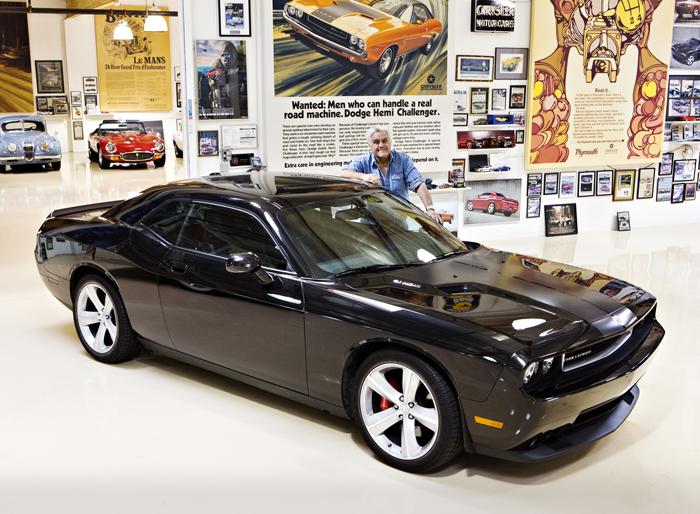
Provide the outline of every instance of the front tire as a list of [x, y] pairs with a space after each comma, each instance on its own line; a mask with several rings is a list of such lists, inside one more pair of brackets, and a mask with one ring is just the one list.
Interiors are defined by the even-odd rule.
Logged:
[[166, 160], [166, 156], [164, 153], [163, 156], [160, 158], [154, 160], [154, 166], [158, 168], [159, 167], [163, 167], [165, 164]]
[[142, 347], [131, 327], [123, 302], [115, 288], [106, 278], [96, 274], [91, 274], [81, 278], [76, 287], [73, 305], [74, 323], [81, 342], [88, 353], [95, 359], [100, 362], [113, 364], [129, 360], [137, 355]]
[[174, 143], [174, 147], [175, 153], [176, 158], [182, 158], [183, 156], [183, 151], [178, 147], [176, 143]]
[[463, 448], [462, 421], [457, 399], [450, 386], [435, 367], [419, 356], [399, 350], [380, 350], [367, 358], [359, 368], [355, 380], [353, 400], [353, 414], [365, 441], [380, 460], [391, 466], [404, 471], [417, 473], [430, 471], [454, 458]]
[[54, 171], [59, 171], [61, 168], [61, 161], [57, 161], [52, 163], [51, 164], [51, 169]]
[[101, 147], [98, 151], [98, 163], [100, 168], [103, 169], [109, 169], [110, 167], [110, 163], [106, 159], [103, 154]]
[[388, 47], [382, 54], [376, 63], [368, 67], [368, 72], [370, 76], [376, 80], [384, 80], [392, 71], [396, 55], [395, 54], [395, 47]]
[[695, 62], [695, 58], [694, 55], [690, 54], [692, 55], [687, 56], [686, 61], [685, 60], [686, 65], [690, 66]]

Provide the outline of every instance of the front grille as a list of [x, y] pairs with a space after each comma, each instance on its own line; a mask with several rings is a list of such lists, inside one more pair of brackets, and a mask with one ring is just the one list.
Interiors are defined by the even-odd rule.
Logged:
[[153, 152], [131, 152], [122, 154], [122, 159], [127, 162], [138, 162], [145, 161], [149, 160], [153, 158]]
[[23, 143], [23, 147], [24, 155], [26, 160], [29, 161], [33, 160], [34, 156], [34, 146], [32, 142], [30, 141], [26, 141]]
[[591, 364], [606, 357], [614, 352], [624, 344], [632, 334], [631, 330], [617, 337], [605, 340], [579, 349], [573, 352], [567, 353], [563, 355], [563, 363], [562, 370], [565, 372], [573, 370], [586, 365]]

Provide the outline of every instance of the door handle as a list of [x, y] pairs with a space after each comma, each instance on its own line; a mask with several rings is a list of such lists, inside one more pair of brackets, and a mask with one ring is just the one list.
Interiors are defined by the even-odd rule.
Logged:
[[170, 261], [169, 264], [169, 270], [174, 273], [180, 274], [184, 274], [187, 271], [188, 267], [186, 264], [179, 262]]

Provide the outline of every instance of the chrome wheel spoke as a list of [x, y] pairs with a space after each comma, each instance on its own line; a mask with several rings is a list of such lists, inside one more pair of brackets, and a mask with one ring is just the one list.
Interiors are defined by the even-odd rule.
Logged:
[[408, 368], [404, 368], [403, 373], [402, 380], [404, 395], [404, 402], [415, 402], [416, 394], [417, 389], [422, 383], [418, 375]]
[[399, 415], [399, 411], [392, 408], [367, 416], [365, 421], [367, 428], [370, 432], [376, 436], [380, 436], [388, 429], [400, 421]]
[[390, 401], [395, 404], [399, 404], [401, 394], [388, 383], [383, 373], [375, 370], [367, 379], [367, 384], [369, 388], [381, 396], [388, 399]]
[[104, 306], [99, 298], [97, 294], [97, 288], [94, 284], [89, 284], [85, 289], [89, 298], [92, 302], [98, 312], [103, 312]]
[[99, 313], [92, 311], [82, 310], [78, 312], [78, 321], [81, 327], [91, 325], [100, 322], [100, 317]]
[[438, 419], [437, 412], [435, 408], [427, 408], [416, 406], [411, 411], [413, 416], [423, 425], [427, 428], [434, 432], [437, 432], [438, 424]]
[[117, 327], [112, 318], [105, 320], [104, 325], [106, 329], [109, 333], [113, 344], [116, 340], [117, 334]]
[[401, 450], [403, 457], [409, 459], [414, 458], [419, 454], [421, 447], [418, 442], [415, 433], [415, 420], [404, 418], [403, 422], [401, 438]]
[[108, 296], [106, 296], [105, 301], [103, 313], [110, 316], [111, 318], [113, 315], [113, 304], [111, 298]]
[[93, 349], [98, 352], [101, 353], [105, 352], [108, 348], [105, 344], [105, 340], [106, 328], [104, 323], [101, 323], [99, 328], [94, 338], [92, 346]]
[[108, 353], [116, 342], [119, 330], [114, 303], [106, 289], [96, 282], [88, 282], [80, 291], [75, 306], [77, 325], [78, 330], [85, 345], [97, 353]]

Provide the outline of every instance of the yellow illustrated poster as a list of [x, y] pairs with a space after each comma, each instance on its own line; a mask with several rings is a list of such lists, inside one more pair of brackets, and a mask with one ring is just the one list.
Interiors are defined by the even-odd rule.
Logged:
[[[95, 16], [95, 23], [100, 101], [102, 112], [166, 111], [173, 110], [172, 97], [170, 46], [169, 32], [143, 32], [145, 18], [116, 16], [106, 17]], [[124, 20], [133, 33], [133, 39], [124, 41], [114, 40], [113, 35], [118, 23]], [[143, 6], [137, 7], [124, 6], [128, 10], [143, 9]]]
[[647, 163], [661, 159], [674, 5], [673, 0], [533, 0], [528, 97], [528, 135], [526, 143], [526, 167], [531, 168], [551, 168], [629, 164], [634, 162]]

